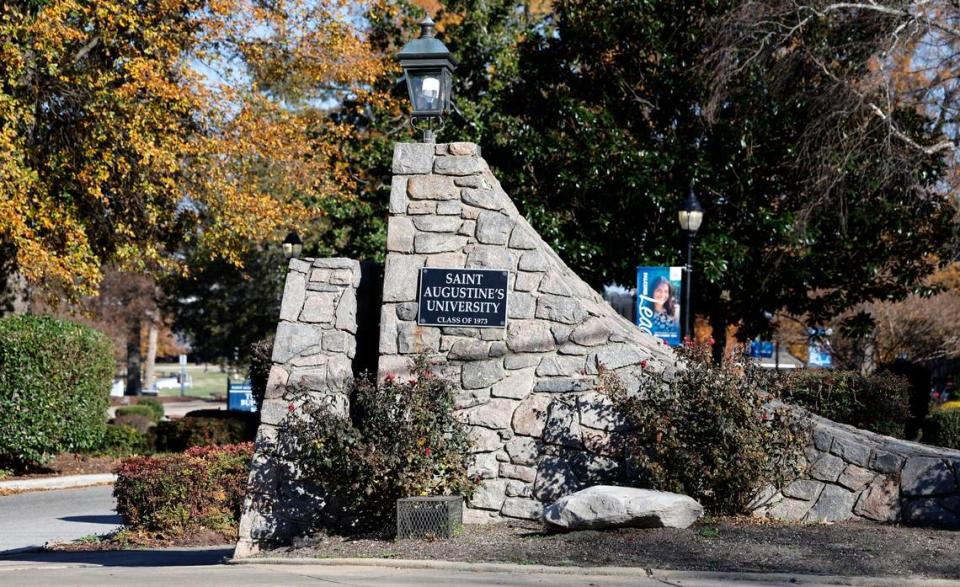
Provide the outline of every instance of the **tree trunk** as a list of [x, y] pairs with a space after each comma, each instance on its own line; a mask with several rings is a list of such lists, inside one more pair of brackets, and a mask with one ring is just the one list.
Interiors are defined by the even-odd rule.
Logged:
[[158, 343], [158, 337], [159, 329], [157, 324], [152, 319], [149, 323], [147, 352], [146, 363], [144, 369], [145, 373], [144, 382], [145, 389], [154, 390], [155, 386], [155, 365]]
[[141, 394], [142, 387], [141, 374], [141, 359], [140, 344], [141, 322], [141, 318], [131, 319], [127, 336], [127, 365], [126, 386], [125, 395], [130, 396], [137, 396]]
[[29, 285], [25, 277], [19, 271], [13, 270], [5, 275], [0, 270], [0, 317], [7, 314], [14, 315], [21, 315], [29, 312], [30, 302], [30, 292]]
[[715, 315], [710, 315], [710, 324], [714, 343], [712, 347], [712, 357], [715, 364], [721, 364], [725, 356], [727, 337], [727, 324], [725, 318]]
[[859, 368], [862, 375], [867, 376], [873, 373], [877, 368], [875, 353], [876, 352], [873, 333], [872, 333], [858, 340]]

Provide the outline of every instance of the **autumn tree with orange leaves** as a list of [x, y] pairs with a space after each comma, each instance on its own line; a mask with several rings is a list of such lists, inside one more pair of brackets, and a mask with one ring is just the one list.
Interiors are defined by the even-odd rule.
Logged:
[[338, 147], [354, 130], [322, 115], [322, 104], [347, 94], [360, 104], [384, 100], [369, 89], [391, 67], [365, 40], [355, 16], [372, 5], [334, 0], [289, 0], [266, 3], [253, 0], [186, 0], [126, 1], [34, 0], [7, 2], [0, 9], [0, 179], [0, 257], [36, 287], [75, 298], [96, 293], [106, 264], [137, 273], [161, 274], [188, 270], [177, 251], [185, 247], [240, 265], [243, 253], [252, 244], [316, 214], [319, 200], [351, 198], [353, 182]]

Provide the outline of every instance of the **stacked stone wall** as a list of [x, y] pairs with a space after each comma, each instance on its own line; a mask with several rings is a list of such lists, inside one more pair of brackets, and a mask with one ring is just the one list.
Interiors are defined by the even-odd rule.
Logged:
[[[623, 476], [623, 462], [610, 446], [609, 435], [619, 424], [606, 397], [597, 391], [599, 369], [607, 369], [635, 389], [645, 371], [672, 368], [674, 358], [670, 349], [618, 315], [593, 289], [576, 275], [525, 221], [488, 168], [474, 143], [397, 144], [394, 159], [380, 333], [379, 376], [406, 373], [412, 356], [423, 351], [440, 364], [439, 371], [462, 387], [456, 406], [470, 428], [476, 463], [472, 473], [484, 478], [482, 487], [468, 504], [467, 522], [483, 522], [505, 517], [533, 519], [540, 516], [542, 505], [591, 484], [615, 482]], [[507, 328], [434, 327], [417, 325], [419, 271], [424, 267], [500, 269], [508, 271]]]
[[878, 522], [896, 522], [925, 525], [960, 526], [960, 452], [891, 438], [837, 423], [808, 414], [813, 430], [810, 445], [804, 450], [808, 465], [802, 477], [778, 491], [769, 488], [757, 501], [756, 516], [792, 521], [827, 522], [862, 519]]
[[353, 378], [353, 363], [357, 349], [357, 289], [361, 281], [360, 264], [353, 259], [291, 260], [286, 280], [268, 380], [255, 447], [255, 453], [240, 526], [236, 556], [241, 557], [257, 551], [261, 544], [283, 542], [309, 529], [321, 512], [321, 500], [312, 489], [298, 480], [298, 465], [287, 456], [287, 443], [278, 427], [284, 418], [307, 402], [317, 405], [327, 405], [336, 413], [346, 417], [349, 412], [349, 392]]

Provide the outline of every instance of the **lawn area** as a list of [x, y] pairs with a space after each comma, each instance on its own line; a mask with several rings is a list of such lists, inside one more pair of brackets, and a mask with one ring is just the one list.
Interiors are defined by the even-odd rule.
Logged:
[[[215, 396], [226, 397], [227, 389], [228, 373], [216, 365], [210, 364], [206, 365], [188, 364], [186, 368], [191, 385], [185, 387], [185, 395], [189, 397], [208, 398]], [[156, 363], [157, 379], [170, 376], [176, 376], [180, 371], [180, 366], [175, 363]], [[173, 388], [161, 388], [158, 393], [162, 396], [180, 396], [180, 387]], [[233, 372], [228, 376], [234, 381], [246, 378], [244, 374]]]

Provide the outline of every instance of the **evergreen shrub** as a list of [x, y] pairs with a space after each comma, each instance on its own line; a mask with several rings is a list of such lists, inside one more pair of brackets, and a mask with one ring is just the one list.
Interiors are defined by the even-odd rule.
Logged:
[[906, 424], [911, 418], [910, 402], [911, 388], [909, 381], [904, 377], [887, 372], [876, 373], [866, 377], [857, 372], [827, 369], [803, 370], [785, 376], [783, 384], [783, 400], [798, 405], [830, 420], [898, 438], [904, 438]]
[[117, 511], [128, 529], [147, 531], [163, 537], [178, 537], [191, 530], [205, 528], [220, 532], [225, 538], [234, 539], [246, 490], [253, 450], [251, 442], [235, 445], [212, 447], [194, 447], [181, 454], [132, 457], [123, 460], [117, 472], [118, 477], [114, 487]]
[[140, 406], [144, 406], [151, 410], [151, 418], [154, 422], [158, 422], [163, 419], [165, 412], [163, 404], [159, 399], [147, 397], [148, 398], [141, 398], [135, 405]]
[[119, 418], [129, 416], [138, 416], [146, 418], [153, 422], [157, 422], [161, 418], [156, 418], [154, 409], [146, 405], [138, 404], [118, 407], [116, 410], [116, 416]]
[[106, 426], [106, 431], [100, 446], [95, 453], [113, 456], [121, 456], [142, 455], [150, 452], [150, 445], [147, 435], [136, 428], [128, 425], [110, 425]]
[[159, 422], [155, 428], [157, 452], [180, 452], [192, 447], [238, 444], [255, 440], [260, 414], [222, 410], [198, 410], [190, 413], [179, 419]]
[[653, 370], [642, 380], [638, 391], [629, 393], [619, 379], [605, 371], [601, 372], [601, 391], [609, 394], [617, 411], [625, 418], [623, 435], [628, 463], [628, 482], [636, 486], [687, 494], [698, 500], [709, 511], [722, 514], [745, 514], [751, 501], [767, 485], [781, 486], [798, 475], [803, 464], [803, 449], [809, 437], [807, 428], [794, 411], [778, 403], [776, 378], [740, 355], [719, 364], [712, 363], [709, 346], [691, 343], [679, 349], [675, 375], [669, 378]]
[[300, 466], [302, 477], [330, 497], [328, 501], [335, 510], [327, 512], [333, 530], [347, 533], [363, 531], [390, 531], [395, 528], [396, 500], [403, 497], [453, 495], [470, 496], [478, 482], [467, 475], [472, 460], [466, 427], [454, 414], [454, 397], [451, 383], [433, 374], [425, 357], [419, 356], [414, 361], [412, 378], [403, 382], [389, 375], [379, 387], [367, 378], [356, 381], [352, 396], [353, 420], [331, 413], [324, 407], [298, 401], [296, 391], [292, 395], [291, 412], [284, 422], [293, 440], [293, 459]]
[[26, 315], [0, 318], [0, 460], [16, 466], [43, 462], [57, 452], [89, 450], [99, 446], [105, 433], [110, 389], [115, 369], [113, 350], [107, 337], [89, 327], [51, 317]]
[[922, 439], [924, 443], [947, 448], [960, 449], [960, 409], [938, 409], [931, 412], [924, 422]]
[[133, 428], [144, 434], [151, 433], [156, 424], [151, 417], [137, 414], [130, 415], [119, 415], [109, 422], [115, 426], [128, 426]]

